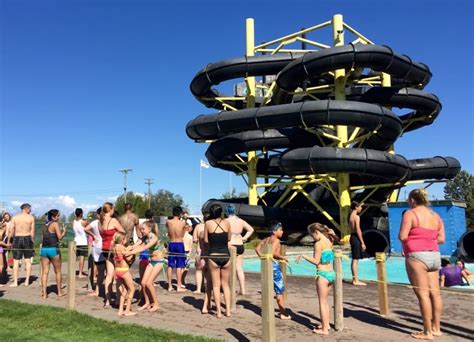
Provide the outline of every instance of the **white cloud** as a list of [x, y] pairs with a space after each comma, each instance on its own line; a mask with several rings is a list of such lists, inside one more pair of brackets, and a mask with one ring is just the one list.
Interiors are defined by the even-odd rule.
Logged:
[[11, 207], [13, 213], [16, 213], [20, 211], [19, 206], [23, 203], [28, 202], [32, 207], [32, 212], [37, 215], [41, 215], [45, 213], [51, 209], [57, 209], [63, 214], [68, 215], [77, 207], [81, 207], [84, 211], [86, 213], [91, 210], [96, 210], [100, 205], [96, 203], [82, 203], [78, 204], [75, 199], [75, 198], [69, 195], [61, 195], [57, 196], [37, 197], [26, 199], [11, 200], [7, 208], [10, 209]]

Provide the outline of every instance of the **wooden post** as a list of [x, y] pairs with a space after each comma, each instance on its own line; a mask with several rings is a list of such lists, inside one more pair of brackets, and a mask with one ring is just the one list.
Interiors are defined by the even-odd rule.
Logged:
[[264, 244], [262, 247], [261, 272], [261, 289], [262, 287], [261, 295], [262, 301], [262, 342], [272, 342], [276, 341], [275, 320], [273, 297], [274, 292], [273, 289], [273, 279], [272, 250], [272, 246], [269, 244]]
[[[287, 301], [288, 288], [287, 285], [287, 264], [285, 263], [281, 263], [281, 268], [285, 290], [283, 294], [284, 300], [286, 304]], [[280, 253], [282, 256], [286, 256], [286, 247], [285, 245], [281, 245], [281, 248]]]
[[388, 298], [387, 280], [386, 273], [386, 255], [382, 252], [378, 252], [376, 255], [377, 279], [379, 301], [380, 315], [385, 316], [389, 315], [390, 311], [389, 309]]
[[75, 297], [76, 279], [75, 275], [76, 267], [76, 245], [75, 241], [70, 241], [68, 244], [68, 265], [67, 284], [68, 282], [67, 289], [67, 309], [71, 310], [75, 310]]
[[237, 297], [236, 293], [237, 279], [236, 260], [237, 256], [236, 252], [236, 248], [232, 246], [229, 250], [230, 254], [231, 272], [230, 282], [231, 298], [231, 311], [235, 311], [236, 309], [236, 303]]
[[336, 275], [336, 279], [334, 285], [334, 323], [336, 331], [341, 331], [344, 329], [343, 302], [343, 284], [342, 279], [343, 281], [342, 264], [342, 253], [341, 249], [337, 248], [334, 252], [335, 259], [334, 260], [334, 268]]

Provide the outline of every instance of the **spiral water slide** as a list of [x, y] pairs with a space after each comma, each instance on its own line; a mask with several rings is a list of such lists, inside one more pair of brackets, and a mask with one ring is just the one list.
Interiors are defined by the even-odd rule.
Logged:
[[[276, 87], [268, 98], [256, 99], [256, 108], [245, 109], [245, 100], [236, 100], [229, 104], [237, 110], [216, 112], [212, 114], [198, 116], [187, 124], [186, 133], [194, 141], [213, 140], [205, 155], [212, 166], [236, 173], [246, 172], [245, 165], [236, 166], [238, 155], [251, 151], [267, 151], [257, 162], [257, 172], [260, 177], [272, 176], [276, 177], [344, 173], [350, 174], [350, 186], [365, 186], [387, 183], [396, 183], [393, 187], [382, 187], [376, 190], [367, 189], [357, 194], [355, 198], [365, 198], [366, 202], [383, 203], [394, 189], [409, 181], [453, 178], [460, 171], [460, 163], [453, 157], [438, 157], [408, 160], [401, 155], [386, 152], [402, 134], [410, 132], [431, 124], [441, 111], [441, 104], [436, 96], [422, 90], [430, 80], [432, 75], [428, 67], [394, 51], [387, 46], [350, 44], [302, 54], [282, 53], [272, 55], [234, 58], [209, 65], [197, 73], [191, 83], [190, 88], [195, 97], [208, 108], [222, 109], [222, 103], [215, 99], [221, 95], [212, 87], [224, 81], [242, 77], [276, 75]], [[254, 225], [262, 226], [274, 219], [282, 221], [288, 227], [304, 228], [306, 224], [315, 220], [326, 220], [303, 195], [284, 208], [275, 205], [277, 188], [273, 191], [268, 192], [258, 205], [252, 206], [239, 201], [235, 204], [239, 215]], [[354, 81], [346, 89], [346, 100], [334, 100], [331, 92], [317, 94], [317, 98], [313, 96], [294, 96], [295, 90], [316, 85], [334, 83], [331, 71], [337, 69], [355, 70], [348, 80], [386, 73], [392, 76], [392, 87], [374, 87], [360, 86]], [[335, 125], [349, 126], [349, 133], [357, 129], [368, 137], [346, 148], [332, 147], [325, 136], [335, 133]], [[314, 200], [335, 218], [339, 215], [337, 204], [328, 190], [313, 184], [308, 191]], [[409, 109], [410, 113], [399, 116], [392, 111], [392, 107]], [[216, 202], [226, 206], [229, 201], [209, 200], [204, 204], [203, 210]], [[333, 183], [333, 190], [337, 193], [337, 183]]]

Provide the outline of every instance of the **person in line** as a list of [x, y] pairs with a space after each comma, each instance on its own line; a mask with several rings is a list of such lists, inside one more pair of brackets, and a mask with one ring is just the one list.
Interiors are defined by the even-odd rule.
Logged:
[[274, 289], [276, 296], [276, 300], [280, 313], [279, 317], [283, 320], [290, 320], [291, 316], [287, 312], [285, 305], [284, 298], [285, 286], [281, 269], [281, 263], [287, 263], [288, 261], [287, 257], [281, 255], [281, 240], [280, 240], [284, 233], [282, 224], [277, 221], [270, 222], [271, 235], [260, 242], [255, 249], [258, 256], [262, 259], [262, 253], [261, 249], [264, 244], [272, 244], [273, 272]]
[[[192, 225], [187, 225], [188, 228], [185, 233], [183, 237], [183, 241], [185, 248], [186, 259], [185, 263], [185, 267], [183, 271], [182, 278], [182, 288], [186, 288], [186, 277], [190, 267], [191, 261], [191, 255], [193, 247], [193, 235], [191, 234], [192, 230]], [[185, 221], [188, 222], [188, 220]]]
[[204, 241], [204, 232], [205, 222], [209, 217], [209, 212], [203, 212], [203, 222], [198, 223], [195, 227], [193, 233], [193, 242], [197, 244], [196, 246], [195, 263], [195, 271], [196, 289], [194, 293], [202, 293], [203, 277], [203, 273], [205, 276], [206, 263], [206, 259], [200, 256], [206, 256], [205, 252], [206, 248]]
[[[218, 204], [213, 204], [209, 210], [210, 214], [209, 219], [205, 222], [204, 241], [208, 246], [208, 263], [211, 275], [212, 281], [213, 294], [216, 306], [217, 315], [218, 319], [222, 317], [221, 308], [221, 288], [224, 294], [225, 308], [227, 317], [231, 317], [231, 296], [229, 280], [230, 276], [230, 256], [228, 246], [231, 236], [230, 224], [222, 218], [222, 207]], [[208, 308], [204, 305], [202, 311], [205, 313]]]
[[92, 289], [94, 290], [87, 295], [92, 296], [99, 296], [100, 291], [104, 285], [105, 271], [105, 259], [102, 253], [102, 239], [99, 227], [100, 221], [99, 219], [102, 208], [101, 207], [96, 210], [96, 219], [91, 222], [88, 227], [85, 228], [86, 232], [93, 234], [92, 251], [92, 255], [96, 277], [96, 281], [94, 281], [94, 272], [93, 270], [89, 276]]
[[75, 218], [73, 222], [74, 241], [76, 242], [76, 255], [79, 259], [79, 273], [78, 278], [84, 278], [88, 275], [84, 271], [85, 258], [88, 256], [88, 246], [87, 235], [92, 234], [86, 232], [86, 228], [89, 232], [88, 221], [83, 218], [83, 212], [82, 208], [75, 208]]
[[314, 223], [308, 226], [308, 232], [314, 240], [314, 246], [313, 257], [308, 257], [304, 255], [297, 256], [297, 262], [299, 262], [302, 258], [316, 266], [316, 288], [318, 296], [321, 324], [317, 326], [313, 329], [313, 332], [320, 335], [328, 335], [330, 330], [330, 325], [328, 296], [336, 277], [332, 264], [334, 260], [333, 244], [337, 242], [338, 238], [334, 231], [325, 225], [318, 223]]
[[360, 224], [360, 218], [359, 216], [362, 211], [363, 203], [359, 203], [354, 200], [351, 204], [351, 213], [349, 219], [349, 226], [351, 234], [350, 237], [351, 254], [352, 260], [351, 264], [352, 280], [352, 284], [358, 286], [366, 286], [367, 284], [359, 280], [358, 275], [358, 261], [364, 258], [365, 254], [366, 248], [361, 229]]
[[[238, 217], [235, 213], [235, 209], [234, 205], [230, 204], [226, 207], [227, 217], [227, 221], [230, 223], [232, 235], [230, 243], [236, 250], [237, 257], [236, 260], [236, 271], [240, 287], [240, 295], [246, 295], [245, 282], [245, 274], [243, 268], [243, 256], [245, 251], [244, 244], [251, 236], [254, 233], [254, 229], [244, 220]], [[242, 236], [242, 232], [246, 232], [244, 236]]]
[[136, 215], [133, 211], [133, 205], [130, 203], [126, 203], [125, 206], [125, 212], [124, 214], [120, 216], [119, 221], [126, 233], [127, 237], [127, 241], [130, 245], [134, 243], [134, 239], [133, 238], [135, 232], [138, 236], [139, 226], [139, 220], [138, 215]]
[[18, 287], [18, 278], [19, 264], [22, 259], [24, 259], [24, 261], [26, 272], [25, 286], [29, 286], [31, 270], [32, 259], [34, 255], [35, 222], [34, 218], [31, 214], [31, 205], [27, 203], [20, 205], [21, 213], [13, 217], [10, 229], [10, 234], [9, 239], [12, 239], [11, 247], [12, 246], [14, 262], [13, 271], [13, 281], [11, 287]]
[[155, 222], [147, 221], [141, 224], [141, 240], [125, 255], [133, 255], [148, 249], [150, 256], [150, 261], [145, 270], [140, 282], [145, 302], [138, 310], [140, 311], [148, 309], [149, 312], [153, 312], [159, 310], [159, 304], [154, 284], [155, 280], [163, 269], [164, 255], [164, 250], [160, 248], [160, 242], [157, 235], [153, 231], [155, 227]]
[[169, 240], [168, 249], [168, 267], [167, 271], [168, 283], [168, 291], [173, 291], [172, 282], [173, 274], [173, 270], [176, 270], [177, 287], [176, 292], [184, 292], [187, 290], [182, 288], [182, 275], [186, 262], [185, 247], [183, 241], [184, 235], [188, 228], [186, 221], [181, 220], [181, 216], [184, 210], [179, 206], [175, 206], [172, 210], [173, 217], [166, 222], [166, 226], [168, 231]]
[[[139, 272], [140, 282], [142, 281], [145, 271], [149, 265], [150, 259], [149, 249], [143, 249], [139, 254]], [[154, 213], [151, 209], [147, 209], [144, 213], [145, 218], [146, 222], [151, 222], [153, 225], [152, 233], [154, 233], [158, 238], [158, 226], [154, 220]], [[142, 240], [143, 236], [141, 234], [142, 231], [141, 226], [137, 232], [137, 237]], [[144, 295], [143, 290], [145, 289], [141, 288], [140, 293], [140, 298], [139, 302], [141, 301]]]
[[474, 278], [474, 274], [468, 269], [465, 266], [464, 260], [460, 259], [459, 258], [456, 262], [456, 266], [460, 266], [462, 269], [466, 282], [467, 285], [471, 285], [471, 283], [470, 279]]
[[47, 220], [43, 226], [42, 231], [42, 244], [40, 252], [41, 270], [41, 278], [42, 298], [45, 299], [48, 297], [47, 287], [47, 283], [50, 265], [52, 263], [55, 271], [56, 279], [57, 293], [58, 297], [64, 296], [62, 289], [61, 255], [59, 248], [59, 241], [64, 238], [67, 230], [61, 230], [59, 225], [60, 213], [58, 209], [50, 209], [47, 214]]
[[[127, 251], [126, 245], [128, 241], [127, 236], [125, 232], [117, 231], [113, 237], [113, 245], [115, 268], [115, 275], [117, 291], [120, 295], [118, 316], [133, 316], [137, 313], [131, 310], [133, 295], [134, 297], [135, 288], [131, 273], [129, 271], [129, 266], [124, 255]], [[125, 300], [126, 302], [126, 307], [124, 310]]]
[[465, 280], [469, 285], [469, 279], [466, 274], [463, 270], [462, 266], [457, 265], [453, 266], [450, 261], [446, 259], [441, 259], [441, 268], [439, 272], [440, 280], [440, 287], [463, 286]]
[[8, 242], [8, 235], [11, 218], [10, 214], [7, 212], [2, 213], [2, 220], [0, 224], [0, 287], [4, 286], [8, 279], [7, 274], [8, 265], [7, 254], [8, 249], [10, 246]]
[[442, 309], [442, 301], [439, 289], [439, 269], [441, 265], [441, 259], [438, 245], [444, 243], [445, 239], [445, 232], [444, 225], [440, 217], [429, 207], [428, 194], [425, 189], [415, 189], [410, 192], [408, 199], [408, 203], [411, 209], [406, 212], [403, 216], [399, 234], [399, 240], [401, 241], [406, 262], [406, 270], [411, 284], [418, 299], [423, 323], [423, 331], [410, 334], [413, 337], [419, 339], [433, 339], [433, 336], [441, 336], [440, 324]]
[[110, 302], [112, 291], [112, 284], [113, 286], [115, 268], [113, 256], [112, 241], [115, 233], [120, 232], [125, 234], [125, 231], [114, 214], [114, 208], [113, 204], [109, 202], [105, 202], [100, 213], [99, 226], [99, 230], [102, 240], [102, 255], [105, 260], [106, 266], [105, 291], [104, 309], [110, 306]]

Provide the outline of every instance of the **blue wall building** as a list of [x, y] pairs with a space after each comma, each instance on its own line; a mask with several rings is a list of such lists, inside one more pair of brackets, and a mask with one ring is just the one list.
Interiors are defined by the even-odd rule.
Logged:
[[[445, 243], [440, 246], [440, 251], [442, 255], [451, 255], [456, 251], [458, 242], [460, 238], [466, 231], [465, 210], [466, 206], [464, 202], [447, 200], [441, 201], [431, 201], [430, 204], [432, 209], [439, 214], [444, 223], [446, 235]], [[388, 203], [389, 232], [390, 236], [390, 249], [392, 253], [402, 253], [402, 247], [398, 237], [399, 230], [402, 218], [402, 214], [404, 210], [410, 210], [409, 206], [407, 202], [397, 202], [393, 203]]]

